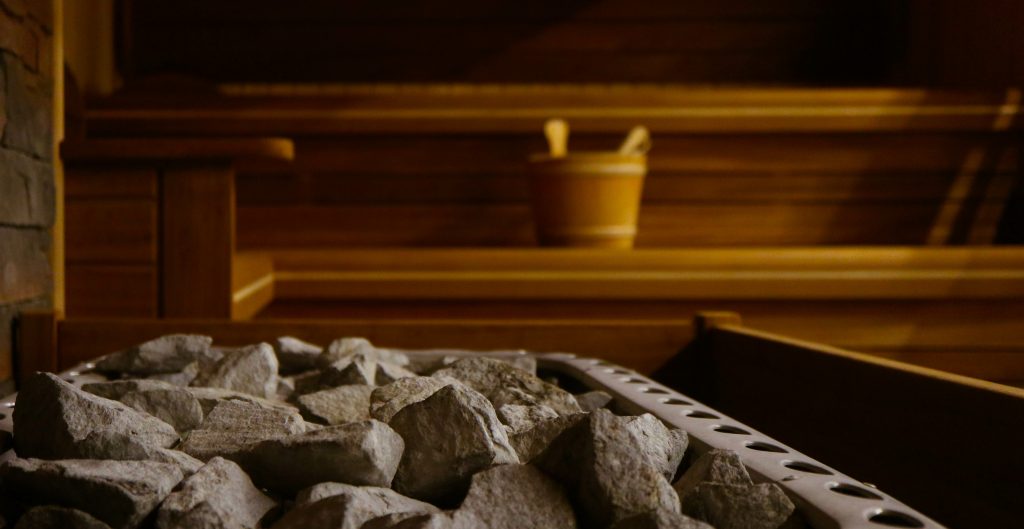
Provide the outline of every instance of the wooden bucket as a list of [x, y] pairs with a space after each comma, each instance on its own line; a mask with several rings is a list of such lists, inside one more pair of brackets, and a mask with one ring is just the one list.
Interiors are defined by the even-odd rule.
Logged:
[[557, 158], [544, 154], [531, 157], [529, 166], [531, 202], [534, 222], [539, 243], [545, 246], [561, 246], [629, 249], [633, 247], [646, 167], [646, 155], [640, 154], [625, 155], [614, 152], [580, 152]]

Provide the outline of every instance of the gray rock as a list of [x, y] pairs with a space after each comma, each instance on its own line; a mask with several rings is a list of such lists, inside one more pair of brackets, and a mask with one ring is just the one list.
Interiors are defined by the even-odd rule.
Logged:
[[339, 486], [333, 490], [337, 493], [312, 502], [298, 504], [272, 527], [275, 529], [317, 529], [321, 528], [358, 529], [365, 523], [373, 519], [387, 514], [404, 513], [437, 513], [438, 509], [432, 505], [405, 497], [387, 488], [371, 487]]
[[271, 399], [276, 395], [277, 388], [278, 368], [277, 358], [269, 344], [261, 343], [248, 346], [225, 353], [223, 358], [199, 375], [193, 384], [197, 386], [221, 388], [233, 390], [264, 398]]
[[278, 377], [278, 384], [275, 399], [281, 401], [286, 401], [291, 399], [295, 394], [295, 386], [293, 377]]
[[540, 422], [559, 417], [558, 413], [552, 409], [544, 405], [532, 406], [527, 406], [511, 404], [506, 404], [496, 409], [497, 416], [503, 424], [509, 427], [511, 432], [519, 432], [529, 430], [536, 426]]
[[96, 369], [100, 371], [148, 375], [162, 373], [172, 373], [184, 370], [193, 362], [210, 363], [217, 360], [217, 353], [211, 350], [212, 338], [205, 336], [176, 334], [163, 336], [115, 353], [102, 358], [96, 362]]
[[317, 360], [323, 351], [323, 347], [289, 336], [276, 338], [274, 347], [280, 366], [280, 372], [284, 374], [297, 373], [316, 368]]
[[472, 529], [485, 526], [490, 529], [531, 529], [535, 528], [570, 529], [577, 527], [574, 512], [561, 486], [530, 465], [500, 465], [474, 475], [467, 495], [458, 509], [452, 513], [454, 529]]
[[622, 519], [612, 526], [612, 529], [715, 529], [715, 528], [701, 521], [697, 520], [676, 512], [661, 509], [635, 515]]
[[562, 415], [580, 412], [580, 408], [572, 394], [508, 364], [492, 358], [472, 357], [461, 359], [447, 367], [436, 372], [431, 376], [446, 376], [457, 379], [487, 397], [496, 408], [506, 404], [531, 405], [546, 405]]
[[320, 370], [311, 370], [287, 377], [291, 382], [293, 387], [292, 398], [296, 396], [318, 391], [325, 388], [320, 388], [320, 380], [321, 374]]
[[356, 337], [347, 337], [335, 340], [324, 350], [322, 355], [317, 360], [317, 367], [321, 368], [325, 368], [341, 360], [348, 360], [357, 353], [377, 360], [376, 348], [369, 341], [364, 338]]
[[636, 444], [642, 448], [656, 468], [660, 469], [667, 480], [673, 480], [688, 445], [688, 437], [685, 431], [680, 429], [669, 429], [659, 420], [651, 414], [643, 414], [642, 416], [628, 417], [627, 428], [637, 440]]
[[35, 507], [26, 512], [18, 521], [13, 529], [110, 529], [110, 526], [87, 513], [79, 510], [52, 505]]
[[399, 365], [388, 362], [378, 361], [375, 382], [378, 385], [384, 385], [389, 384], [397, 380], [405, 378], [415, 377], [418, 375]]
[[372, 417], [383, 422], [388, 422], [401, 409], [411, 404], [422, 401], [432, 395], [437, 391], [446, 386], [460, 383], [454, 379], [441, 377], [410, 377], [395, 381], [387, 385], [378, 387], [372, 392], [370, 400], [370, 412]]
[[21, 496], [35, 503], [62, 505], [83, 511], [104, 522], [114, 529], [136, 528], [163, 500], [183, 477], [175, 465], [147, 461], [74, 460], [48, 461], [34, 459], [15, 459], [0, 465], [0, 476], [6, 493]]
[[147, 448], [166, 448], [176, 443], [179, 437], [174, 428], [162, 421], [117, 402], [85, 392], [49, 373], [37, 373], [25, 381], [18, 396], [18, 404], [13, 414], [15, 448], [20, 457], [35, 457], [47, 459], [82, 458], [116, 458], [111, 454], [126, 450], [143, 451]]
[[204, 412], [204, 416], [209, 414], [218, 404], [228, 401], [240, 402], [255, 405], [266, 409], [277, 410], [290, 413], [297, 412], [297, 407], [287, 403], [259, 397], [231, 390], [219, 388], [194, 387], [186, 388], [193, 396], [197, 398]]
[[239, 459], [257, 484], [263, 487], [291, 495], [302, 489], [324, 482], [333, 482], [361, 485], [386, 487], [390, 486], [402, 456], [404, 445], [402, 437], [387, 425], [374, 419], [361, 422], [326, 427], [313, 432], [265, 441], [249, 448]]
[[203, 420], [203, 410], [198, 400], [189, 392], [182, 388], [175, 388], [146, 391], [137, 391], [126, 394], [119, 400], [134, 409], [151, 415], [173, 426], [176, 431], [183, 432], [196, 428]]
[[525, 463], [532, 461], [544, 451], [555, 438], [568, 428], [575, 425], [587, 417], [587, 413], [578, 413], [564, 416], [536, 421], [532, 427], [524, 430], [510, 432], [508, 436], [510, 443], [516, 451], [521, 461]]
[[337, 361], [322, 369], [318, 383], [320, 390], [344, 385], [375, 385], [377, 366], [377, 361], [371, 356], [359, 353]]
[[492, 407], [483, 395], [461, 385], [448, 385], [424, 400], [407, 406], [394, 415], [389, 424], [405, 440], [406, 448], [394, 480], [394, 489], [413, 498], [433, 502], [450, 502], [461, 495], [468, 487], [471, 476], [477, 472], [499, 464], [518, 463], [519, 459], [508, 441], [504, 428], [498, 420]]
[[145, 379], [165, 382], [180, 387], [187, 387], [193, 382], [200, 372], [200, 364], [198, 361], [190, 364], [180, 371], [169, 373], [164, 373], [149, 375]]
[[534, 462], [538, 467], [565, 485], [569, 495], [578, 509], [581, 525], [589, 527], [604, 528], [632, 515], [659, 509], [679, 512], [679, 499], [659, 468], [652, 464], [651, 459], [630, 428], [630, 418], [616, 416], [607, 410], [599, 409], [577, 424], [563, 431]]
[[778, 485], [771, 483], [734, 485], [720, 483], [704, 482], [697, 485], [683, 503], [683, 513], [713, 525], [717, 529], [777, 529], [783, 526], [794, 512], [795, 506]]
[[574, 395], [574, 397], [582, 410], [586, 412], [591, 412], [597, 409], [606, 407], [612, 400], [612, 396], [604, 391], [596, 390]]
[[439, 512], [435, 513], [424, 514], [408, 513], [400, 513], [390, 514], [372, 519], [364, 524], [360, 529], [450, 529], [452, 526], [452, 518], [446, 513]]
[[200, 469], [205, 463], [183, 452], [176, 450], [161, 448], [153, 450], [144, 457], [133, 458], [137, 460], [146, 460], [172, 464], [176, 465], [185, 477], [190, 476]]
[[169, 390], [178, 387], [164, 381], [144, 379], [127, 379], [83, 384], [80, 388], [84, 391], [107, 399], [120, 401], [126, 394], [133, 392], [159, 390]]
[[233, 459], [249, 444], [305, 432], [305, 422], [298, 411], [265, 407], [254, 403], [230, 400], [218, 403], [206, 417], [201, 425], [186, 435], [179, 449], [188, 454], [205, 461], [217, 456]]
[[467, 357], [482, 356], [491, 358], [508, 364], [532, 375], [536, 375], [537, 369], [536, 358], [527, 354], [522, 350], [508, 350], [474, 351], [462, 349], [428, 349], [418, 350], [390, 349], [394, 352], [401, 352], [407, 354], [411, 363], [406, 367], [419, 375], [428, 375], [457, 361]]
[[222, 458], [214, 458], [193, 475], [182, 482], [177, 491], [168, 496], [159, 509], [156, 522], [157, 529], [208, 529], [231, 528], [255, 528], [266, 514], [276, 506], [276, 502], [256, 488], [238, 465]]
[[368, 385], [347, 385], [300, 396], [297, 400], [300, 410], [307, 420], [333, 425], [370, 419], [370, 397], [375, 388]]
[[708, 482], [735, 485], [752, 485], [753, 481], [740, 459], [738, 454], [732, 450], [712, 449], [702, 455], [694, 461], [679, 480], [673, 486], [682, 501], [685, 501], [687, 496], [691, 494], [697, 485], [704, 482]]

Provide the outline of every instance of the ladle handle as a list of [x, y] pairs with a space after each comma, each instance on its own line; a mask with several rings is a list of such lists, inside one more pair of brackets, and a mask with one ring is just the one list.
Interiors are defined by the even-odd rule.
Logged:
[[549, 119], [544, 126], [544, 130], [549, 146], [549, 151], [551, 156], [557, 158], [563, 157], [567, 155], [567, 150], [569, 130], [569, 126], [564, 120], [558, 119]]
[[618, 152], [622, 155], [643, 154], [647, 152], [651, 147], [651, 143], [649, 131], [643, 126], [636, 126], [629, 133], [621, 145]]

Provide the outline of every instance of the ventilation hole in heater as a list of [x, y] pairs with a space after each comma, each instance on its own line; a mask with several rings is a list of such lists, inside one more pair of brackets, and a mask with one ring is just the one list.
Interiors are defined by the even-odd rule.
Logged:
[[3, 420], [7, 418], [7, 415], [3, 413], [0, 413], [0, 420]]
[[845, 483], [837, 483], [833, 482], [828, 485], [828, 488], [832, 491], [844, 495], [866, 499], [879, 500], [883, 499], [881, 496], [873, 492], [862, 487]]
[[806, 462], [796, 461], [786, 461], [782, 465], [787, 468], [803, 472], [822, 475], [831, 475], [832, 472], [823, 468]]
[[647, 383], [647, 381], [637, 378], [630, 378], [624, 381], [631, 384], [643, 384]]
[[671, 405], [685, 406], [686, 405], [692, 405], [691, 402], [676, 398], [665, 398], [660, 401], [661, 403]]
[[717, 432], [729, 434], [744, 435], [750, 435], [750, 432], [734, 426], [726, 425], [719, 425], [712, 428], [713, 430]]
[[718, 419], [718, 416], [707, 412], [696, 410], [698, 411], [690, 411], [684, 414], [690, 418], [705, 419]]
[[867, 518], [873, 523], [893, 527], [899, 527], [920, 528], [925, 527], [923, 523], [917, 519], [901, 512], [889, 510], [881, 510]]
[[785, 453], [789, 452], [785, 449], [776, 445], [764, 442], [757, 441], [748, 443], [745, 446], [749, 449], [765, 452], [781, 453]]
[[649, 387], [642, 389], [642, 392], [650, 394], [668, 394], [669, 392], [663, 389], [655, 387]]
[[607, 373], [612, 374], [625, 375], [629, 375], [630, 373], [631, 372], [625, 370], [616, 368], [612, 369], [611, 368], [604, 371]]

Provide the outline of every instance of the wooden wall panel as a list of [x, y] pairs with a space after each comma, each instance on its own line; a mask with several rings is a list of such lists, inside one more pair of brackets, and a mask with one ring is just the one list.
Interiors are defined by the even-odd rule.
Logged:
[[567, 2], [459, 1], [443, 3], [403, 0], [382, 4], [357, 0], [304, 2], [285, 6], [266, 0], [208, 2], [188, 0], [171, 4], [127, 1], [124, 63], [131, 77], [157, 73], [184, 73], [219, 81], [417, 81], [581, 82], [638, 81], [866, 83], [885, 81], [892, 63], [900, 57], [906, 0], [827, 3], [791, 0], [705, 2], [698, 0], [572, 0]]
[[154, 318], [159, 315], [159, 288], [156, 267], [152, 265], [128, 265], [114, 264], [96, 265], [71, 263], [66, 267], [67, 281], [67, 314], [86, 315], [94, 317], [116, 316], [123, 317]]
[[67, 221], [65, 232], [67, 248], [66, 253], [68, 262], [112, 262], [154, 263], [157, 257], [158, 216], [156, 203], [152, 201], [113, 199], [69, 200], [65, 204]]

